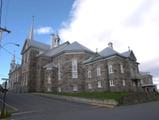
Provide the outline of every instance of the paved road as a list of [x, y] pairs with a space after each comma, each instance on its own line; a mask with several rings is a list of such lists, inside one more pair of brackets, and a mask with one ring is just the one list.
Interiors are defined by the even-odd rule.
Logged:
[[159, 120], [159, 102], [155, 102], [137, 105], [126, 106], [118, 107], [112, 109], [106, 108], [101, 108], [96, 106], [92, 106], [84, 104], [73, 103], [44, 97], [37, 96], [29, 94], [13, 94], [9, 93], [7, 97], [7, 102], [18, 109], [17, 113], [13, 114], [11, 118], [8, 119], [11, 120]]

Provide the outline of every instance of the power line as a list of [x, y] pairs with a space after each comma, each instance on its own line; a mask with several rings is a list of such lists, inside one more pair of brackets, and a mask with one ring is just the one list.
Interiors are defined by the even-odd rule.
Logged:
[[[14, 56], [14, 53], [11, 52], [7, 49], [1, 45], [0, 44], [0, 48], [1, 48], [6, 51], [6, 52], [12, 56]], [[17, 60], [18, 58], [21, 62], [22, 59], [16, 56], [15, 56]]]

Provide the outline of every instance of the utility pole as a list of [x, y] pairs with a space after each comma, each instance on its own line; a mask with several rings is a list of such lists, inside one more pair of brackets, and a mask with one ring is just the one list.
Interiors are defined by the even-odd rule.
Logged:
[[6, 81], [4, 83], [3, 94], [4, 92], [3, 99], [2, 108], [1, 112], [1, 116], [2, 118], [5, 113], [6, 115], [6, 104], [5, 106], [6, 102], [6, 92], [8, 91], [7, 88], [7, 81], [10, 79], [4, 78], [1, 79]]
[[5, 28], [1, 27], [2, 25], [1, 26], [2, 22], [2, 14], [3, 4], [3, 0], [0, 1], [1, 2], [0, 9], [0, 46], [1, 44], [3, 32], [5, 32], [10, 33], [11, 31]]

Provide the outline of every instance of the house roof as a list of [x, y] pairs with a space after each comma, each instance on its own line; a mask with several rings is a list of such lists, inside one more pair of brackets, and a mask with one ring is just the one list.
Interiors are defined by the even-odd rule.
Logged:
[[113, 55], [120, 54], [118, 52], [113, 49], [109, 47], [106, 48], [100, 52], [99, 53], [100, 55], [104, 57], [108, 57]]
[[44, 53], [44, 55], [51, 57], [63, 51], [65, 47], [67, 47], [70, 43], [68, 41], [56, 47], [49, 50]]
[[[26, 50], [30, 47], [34, 47], [39, 49], [42, 50], [48, 50], [50, 47], [50, 45], [37, 41], [28, 39], [27, 38], [23, 46], [21, 53], [24, 53], [25, 51]], [[28, 48], [26, 49], [25, 48], [26, 44], [28, 44]]]
[[88, 63], [101, 59], [107, 58], [115, 55], [125, 58], [130, 58], [131, 60], [135, 60], [136, 62], [136, 58], [133, 52], [134, 51], [128, 51], [121, 53], [119, 53], [113, 49], [109, 47], [107, 47], [100, 52], [98, 53], [100, 54], [92, 56], [83, 62], [84, 63]]
[[76, 51], [82, 52], [80, 51], [85, 51], [93, 53], [91, 50], [86, 47], [75, 41], [75, 42], [72, 43], [66, 47], [64, 49], [65, 52], [71, 51], [75, 52], [73, 51], [77, 52]]
[[121, 53], [121, 55], [127, 58], [131, 58], [129, 59], [134, 60], [136, 61], [137, 60], [132, 50], [128, 50], [128, 51]]
[[44, 55], [51, 57], [52, 57], [63, 52], [89, 52], [93, 53], [91, 50], [82, 45], [77, 42], [74, 42], [70, 44], [69, 42], [66, 42], [52, 49], [47, 51], [47, 52], [44, 53]]
[[29, 45], [35, 47], [39, 48], [43, 50], [48, 50], [50, 47], [50, 45], [44, 43], [38, 42], [40, 41], [30, 40], [29, 43]]

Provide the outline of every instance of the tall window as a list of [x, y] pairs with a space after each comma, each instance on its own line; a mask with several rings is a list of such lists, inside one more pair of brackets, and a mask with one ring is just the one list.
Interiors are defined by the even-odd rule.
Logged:
[[125, 86], [126, 86], [126, 84], [125, 80], [122, 80], [122, 85]]
[[100, 76], [101, 75], [101, 71], [100, 67], [97, 67], [97, 76]]
[[121, 73], [125, 73], [124, 72], [123, 64], [120, 64], [120, 69]]
[[48, 75], [48, 82], [47, 80], [48, 84], [51, 84], [51, 77], [52, 76]]
[[108, 66], [108, 70], [109, 74], [113, 73], [113, 67], [110, 63]]
[[58, 87], [58, 92], [62, 92], [62, 91], [61, 87]]
[[145, 84], [144, 83], [142, 79], [140, 81], [141, 85]]
[[78, 86], [77, 85], [73, 85], [73, 90], [74, 92], [78, 91]]
[[92, 84], [90, 83], [88, 83], [88, 89], [92, 89]]
[[77, 59], [73, 58], [75, 59], [72, 59], [72, 78], [78, 78], [78, 72], [77, 63]]
[[114, 81], [115, 80], [109, 80], [110, 87], [111, 86], [115, 86]]
[[91, 70], [88, 70], [88, 78], [91, 78]]
[[101, 88], [102, 86], [102, 82], [100, 81], [99, 80], [97, 85], [99, 85], [96, 87]]
[[59, 62], [58, 64], [58, 80], [61, 80], [61, 68], [59, 67], [61, 67]]

